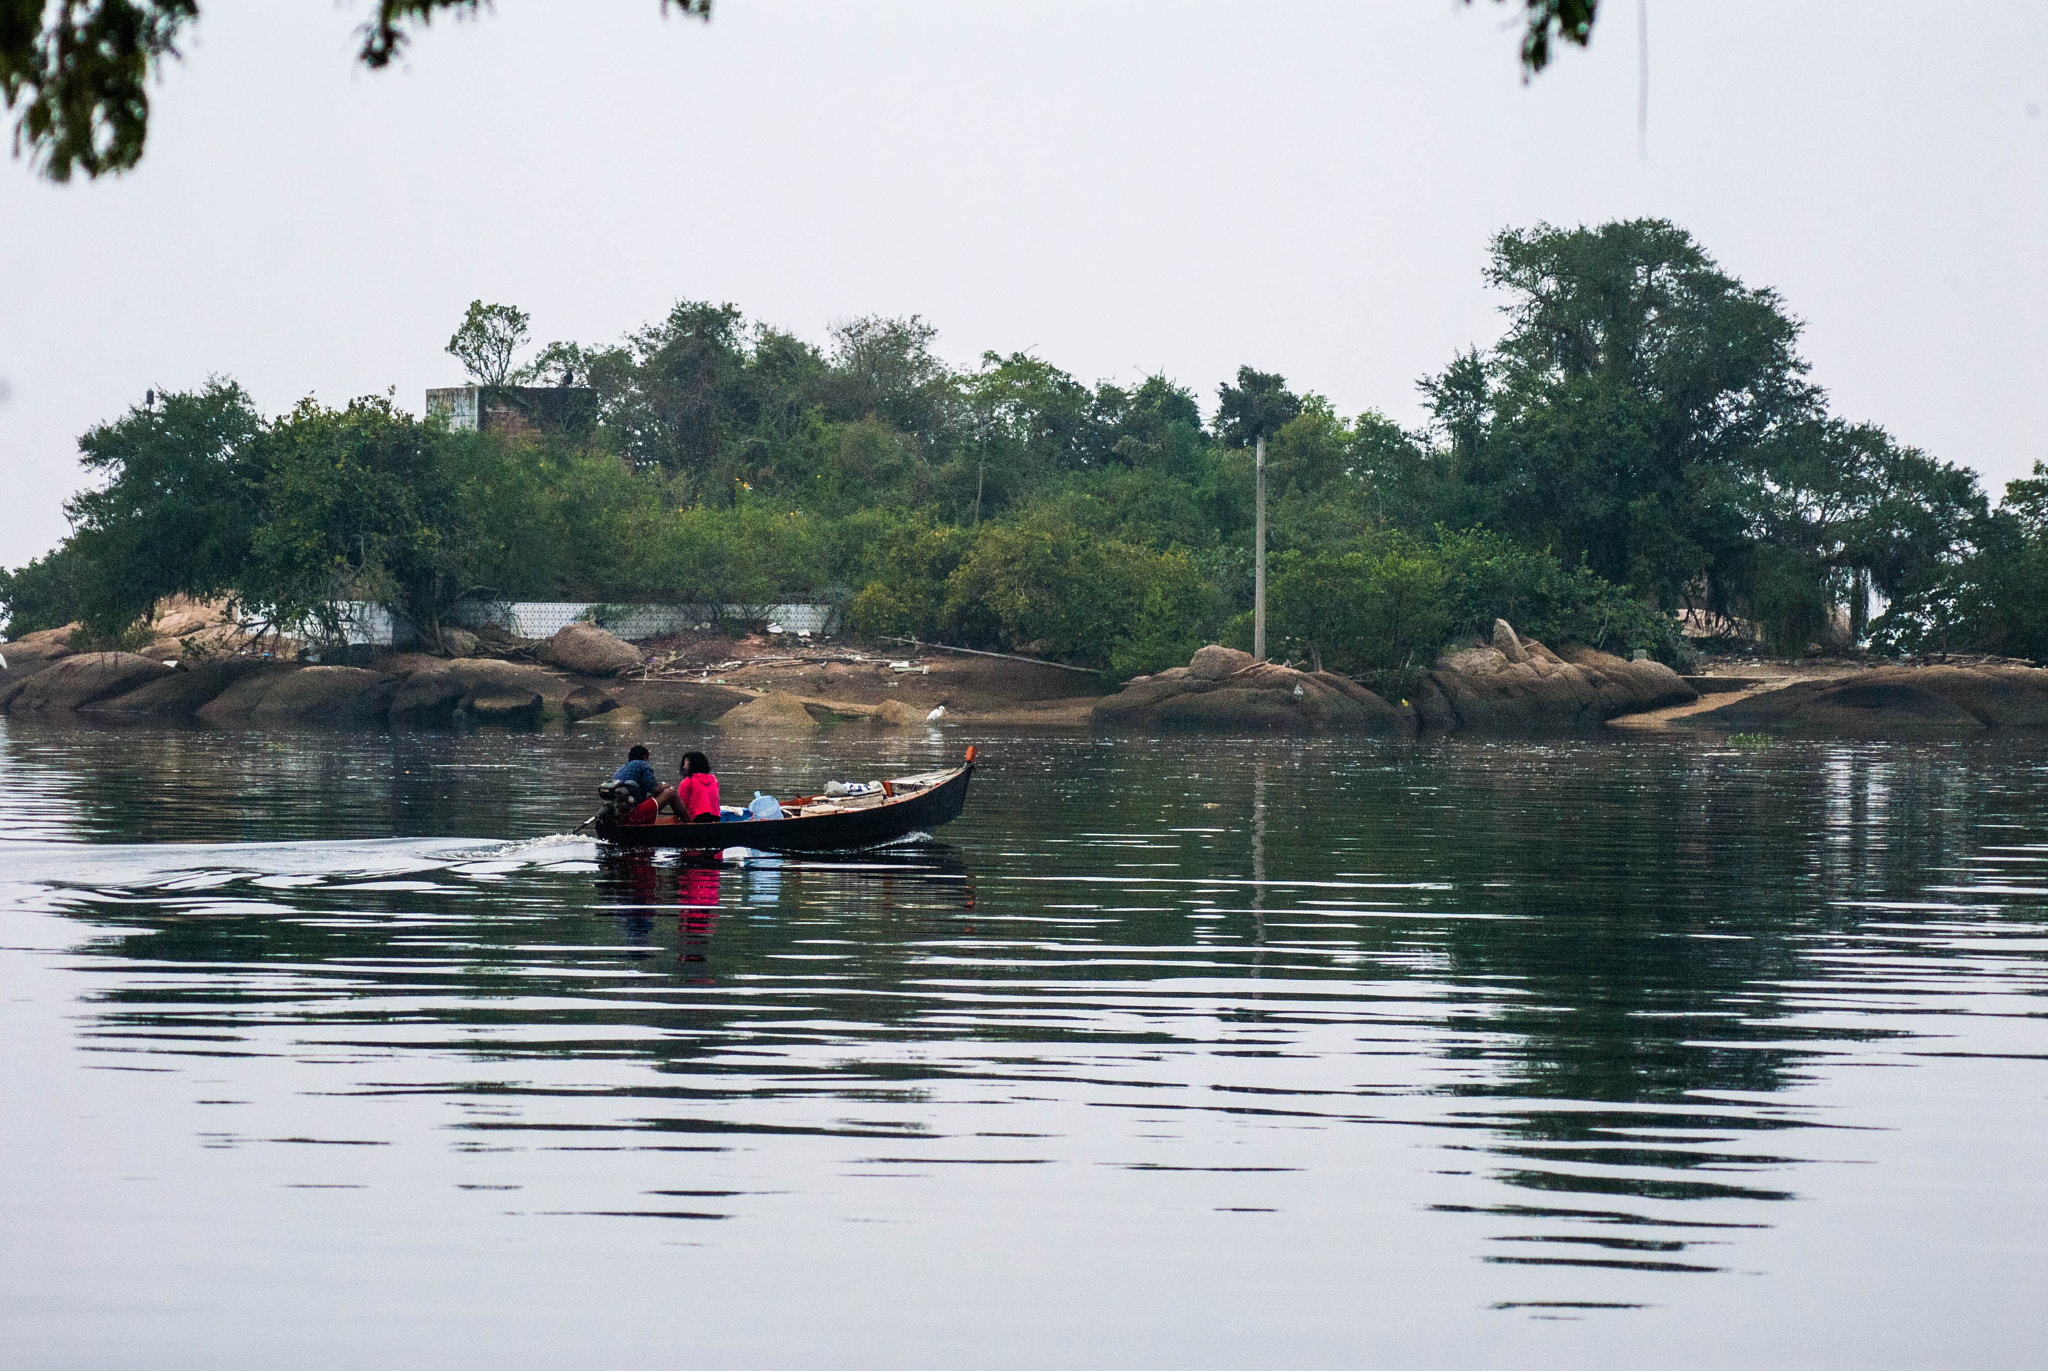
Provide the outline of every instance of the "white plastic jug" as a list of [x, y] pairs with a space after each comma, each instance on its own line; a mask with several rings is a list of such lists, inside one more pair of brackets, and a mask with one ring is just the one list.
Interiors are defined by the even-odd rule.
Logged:
[[775, 797], [756, 791], [748, 810], [755, 819], [779, 819], [785, 817], [779, 802]]

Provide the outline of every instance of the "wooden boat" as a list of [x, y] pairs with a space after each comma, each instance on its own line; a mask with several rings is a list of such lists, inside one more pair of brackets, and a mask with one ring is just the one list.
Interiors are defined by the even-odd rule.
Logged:
[[625, 848], [654, 848], [702, 851], [741, 847], [772, 851], [846, 851], [877, 846], [917, 832], [929, 832], [959, 816], [974, 768], [975, 748], [969, 747], [961, 767], [886, 780], [876, 793], [846, 796], [814, 795], [783, 803], [784, 818], [689, 824], [665, 813], [651, 824], [626, 824], [608, 810], [595, 818], [594, 831], [599, 840]]

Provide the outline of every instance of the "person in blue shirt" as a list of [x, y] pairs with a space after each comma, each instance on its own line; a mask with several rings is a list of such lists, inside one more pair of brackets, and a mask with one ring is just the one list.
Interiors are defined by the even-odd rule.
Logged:
[[629, 748], [628, 761], [617, 770], [612, 778], [613, 782], [624, 782], [632, 784], [642, 800], [658, 796], [663, 787], [649, 759], [649, 750], [645, 745], [637, 744]]

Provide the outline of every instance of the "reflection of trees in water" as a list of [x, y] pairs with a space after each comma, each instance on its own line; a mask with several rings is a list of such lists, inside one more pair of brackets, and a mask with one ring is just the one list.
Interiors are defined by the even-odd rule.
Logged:
[[[1672, 763], [1615, 748], [1585, 749], [1552, 774], [1524, 765], [1466, 770], [1453, 788], [1459, 810], [1488, 816], [1441, 835], [1458, 848], [1460, 899], [1512, 918], [1454, 923], [1445, 938], [1456, 977], [1507, 989], [1485, 1021], [1514, 1040], [1471, 1049], [1505, 1070], [1498, 1083], [1474, 1092], [1596, 1101], [1675, 1102], [1701, 1091], [1778, 1091], [1804, 1058], [1784, 987], [1827, 974], [1806, 957], [1814, 937], [1856, 927], [1867, 915], [1844, 901], [1907, 896], [1919, 891], [1930, 868], [1956, 859], [1969, 840], [1954, 773], [1925, 756], [1894, 760], [1846, 752], [1815, 767], [1804, 761], [1690, 755]], [[1841, 1028], [1812, 1031], [1839, 1040]]]
[[593, 786], [621, 761], [615, 739], [496, 730], [465, 732], [452, 729], [393, 731], [318, 727], [214, 729], [194, 723], [142, 725], [100, 715], [87, 724], [60, 718], [10, 718], [0, 744], [8, 759], [57, 776], [79, 832], [110, 841], [262, 841], [409, 836], [519, 837], [567, 830], [594, 809]]

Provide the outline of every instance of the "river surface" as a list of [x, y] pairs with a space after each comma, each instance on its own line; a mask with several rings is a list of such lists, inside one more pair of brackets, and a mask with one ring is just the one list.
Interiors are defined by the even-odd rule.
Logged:
[[[620, 749], [611, 736], [87, 729], [12, 719], [0, 725], [0, 1355], [7, 1368], [1021, 1367], [2040, 1367], [2048, 1339], [2048, 750], [2039, 743], [1728, 746], [1692, 738], [1406, 742], [1146, 740], [934, 730], [893, 739], [850, 726], [802, 741], [713, 741], [727, 800], [927, 769], [982, 746], [966, 814], [931, 842], [835, 860], [742, 856], [711, 868], [611, 857], [571, 832]], [[651, 729], [663, 772], [697, 736]]]

